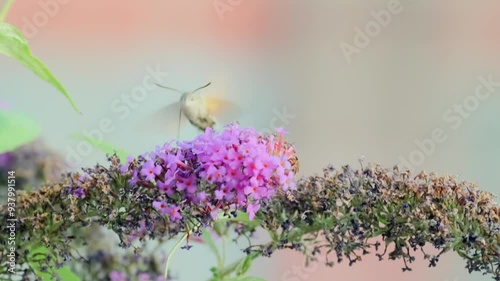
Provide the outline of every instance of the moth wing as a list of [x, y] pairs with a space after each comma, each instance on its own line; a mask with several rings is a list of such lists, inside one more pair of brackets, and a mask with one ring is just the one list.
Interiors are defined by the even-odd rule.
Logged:
[[230, 123], [237, 121], [237, 118], [241, 116], [243, 112], [242, 108], [235, 103], [218, 97], [206, 96], [205, 100], [209, 113], [213, 116], [221, 123], [224, 125]]
[[181, 107], [181, 102], [177, 102], [161, 108], [155, 111], [150, 114], [142, 121], [140, 126], [141, 131], [146, 133], [153, 134], [164, 134], [168, 136], [175, 137], [180, 130], [186, 125], [188, 120], [182, 113], [181, 117], [180, 126], [179, 125], [179, 114]]

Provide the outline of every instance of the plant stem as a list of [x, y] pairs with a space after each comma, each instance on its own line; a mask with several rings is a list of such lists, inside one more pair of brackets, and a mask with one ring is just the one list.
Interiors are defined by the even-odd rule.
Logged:
[[7, 15], [11, 7], [15, 0], [6, 0], [6, 2], [3, 8], [1, 9], [0, 14], [0, 22], [4, 22], [5, 18]]
[[175, 251], [186, 238], [187, 237], [187, 233], [186, 233], [178, 240], [168, 255], [167, 258], [165, 269], [165, 274], [164, 276], [166, 281], [168, 277], [168, 272], [169, 266], [172, 256]]
[[222, 238], [223, 238], [223, 244], [222, 255], [222, 259], [220, 271], [222, 271], [225, 265], [226, 255], [227, 242], [227, 238], [225, 234]]
[[[180, 245], [187, 237], [192, 232], [192, 228], [190, 229], [188, 229], [186, 233], [178, 240], [172, 249], [172, 251], [168, 254], [165, 268], [165, 272], [164, 276], [165, 280], [167, 280], [168, 274], [169, 265], [173, 254], [177, 249]], [[198, 223], [195, 227], [199, 227], [201, 224], [202, 223]]]

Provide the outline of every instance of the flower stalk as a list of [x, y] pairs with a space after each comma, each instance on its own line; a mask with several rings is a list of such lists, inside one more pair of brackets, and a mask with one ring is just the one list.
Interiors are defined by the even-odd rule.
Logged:
[[[250, 256], [269, 256], [277, 250], [290, 249], [303, 253], [307, 263], [323, 260], [328, 267], [346, 260], [352, 265], [362, 260], [363, 256], [372, 253], [380, 259], [402, 260], [403, 271], [409, 271], [415, 259], [415, 252], [422, 252], [431, 267], [436, 266], [442, 254], [453, 251], [462, 257], [469, 272], [480, 271], [500, 281], [500, 210], [492, 194], [480, 190], [472, 183], [460, 181], [453, 177], [422, 173], [414, 175], [397, 167], [386, 169], [378, 165], [370, 165], [356, 169], [346, 166], [336, 169], [330, 166], [325, 169], [323, 175], [304, 178], [290, 182], [299, 165], [292, 148], [281, 136], [261, 136], [255, 132], [230, 127], [220, 135], [208, 131], [192, 142], [180, 143], [178, 148], [166, 145], [137, 158], [130, 158], [123, 165], [115, 155], [109, 157], [110, 165], [83, 169], [83, 173], [66, 174], [59, 183], [47, 185], [38, 191], [19, 193], [16, 214], [20, 221], [16, 237], [18, 265], [38, 263], [48, 271], [53, 271], [53, 264], [61, 265], [76, 256], [74, 241], [82, 238], [78, 229], [96, 224], [104, 226], [115, 232], [120, 239], [120, 247], [129, 248], [133, 239], [140, 237], [140, 241], [162, 237], [168, 240], [183, 234], [175, 249], [190, 235], [201, 235], [201, 228], [212, 227], [218, 219], [230, 225], [237, 234], [248, 239], [250, 245], [243, 250]], [[261, 245], [252, 244], [251, 235], [260, 226], [270, 234], [271, 242]], [[8, 232], [2, 224], [0, 236], [0, 262], [8, 262], [7, 251]], [[49, 254], [37, 257], [35, 262], [25, 252], [40, 244], [49, 250]], [[5, 221], [8, 215], [7, 209], [4, 205], [0, 211], [0, 217]], [[18, 272], [24, 274], [34, 274], [19, 267]], [[165, 275], [172, 257], [173, 250], [167, 260]]]

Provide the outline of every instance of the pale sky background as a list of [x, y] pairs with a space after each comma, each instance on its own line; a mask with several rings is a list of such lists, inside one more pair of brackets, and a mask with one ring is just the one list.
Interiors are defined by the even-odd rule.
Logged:
[[[415, 169], [458, 175], [462, 180], [475, 181], [484, 190], [499, 193], [497, 174], [500, 167], [500, 87], [477, 106], [455, 131], [442, 115], [474, 94], [479, 75], [500, 82], [500, 3], [496, 1], [400, 1], [399, 14], [392, 14], [389, 22], [348, 62], [340, 47], [342, 41], [353, 46], [357, 27], [363, 30], [379, 11], [386, 10], [391, 1], [267, 1], [263, 0], [219, 1], [223, 3], [237, 3], [220, 17], [213, 5], [218, 1], [126, 0], [69, 0], [44, 14], [43, 1], [17, 0], [7, 20], [27, 33], [34, 54], [41, 58], [67, 88], [84, 115], [77, 115], [58, 92], [10, 59], [0, 56], [0, 100], [37, 119], [43, 127], [42, 135], [52, 147], [64, 155], [78, 143], [67, 136], [98, 128], [100, 121], [107, 118], [113, 122], [114, 130], [103, 135], [107, 141], [135, 153], [147, 151], [175, 136], [175, 129], [167, 128], [169, 133], [145, 133], [138, 129], [151, 112], [178, 99], [176, 95], [157, 89], [149, 91], [147, 97], [123, 120], [110, 107], [141, 84], [149, 67], [159, 67], [170, 74], [162, 83], [181, 89], [193, 89], [209, 81], [215, 82], [207, 94], [221, 96], [239, 106], [242, 111], [236, 118], [243, 125], [261, 129], [282, 125], [290, 131], [289, 138], [297, 146], [302, 176], [318, 173], [329, 163], [339, 166], [349, 163], [356, 165], [359, 157], [391, 167], [418, 149], [414, 141], [432, 137], [432, 131], [441, 127], [448, 139], [435, 147]], [[428, 269], [425, 262], [417, 262], [412, 273], [401, 273], [400, 262], [377, 262], [375, 256], [350, 268], [345, 264], [331, 268], [320, 266], [296, 280], [388, 281], [393, 280], [491, 280], [478, 274], [468, 275], [460, 258], [451, 252], [442, 258], [437, 268]], [[179, 253], [173, 263], [181, 280], [206, 280], [211, 259], [201, 247], [197, 251]], [[258, 261], [253, 273], [271, 280], [295, 280], [284, 278], [284, 274], [294, 266], [302, 266], [303, 259], [299, 254], [286, 251]], [[105, 158], [95, 149], [90, 155], [82, 156], [80, 165], [90, 165]], [[285, 108], [291, 117], [286, 122], [271, 122]], [[196, 131], [188, 126], [180, 132], [183, 139], [195, 137]], [[233, 248], [230, 256], [239, 255], [238, 248]], [[201, 270], [192, 270], [195, 263]]]

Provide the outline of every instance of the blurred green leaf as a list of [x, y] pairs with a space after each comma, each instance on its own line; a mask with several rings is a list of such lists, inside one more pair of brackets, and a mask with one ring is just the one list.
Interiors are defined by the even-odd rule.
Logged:
[[231, 216], [232, 217], [222, 217], [221, 216], [220, 221], [240, 222], [250, 227], [255, 227], [253, 228], [260, 226], [261, 221], [257, 219], [251, 220], [249, 218], [249, 214], [241, 211], [237, 211], [237, 217], [235, 218]]
[[237, 270], [241, 265], [244, 261], [246, 257], [244, 257], [223, 268], [220, 273], [220, 275], [225, 276], [227, 276], [231, 274]]
[[221, 262], [221, 257], [219, 252], [213, 239], [212, 234], [209, 229], [206, 229], [206, 228], [202, 230], [202, 238], [203, 240], [207, 245], [210, 249], [215, 255], [219, 265]]
[[260, 253], [256, 253], [254, 252], [247, 255], [240, 265], [240, 266], [237, 271], [237, 276], [241, 276], [246, 274], [251, 267], [251, 266], [253, 262], [257, 257], [261, 256]]
[[4, 153], [15, 149], [22, 145], [26, 144], [36, 139], [40, 132], [40, 128], [36, 121], [21, 114], [16, 113], [9, 111], [0, 110], [0, 153]]
[[2, 8], [0, 12], [0, 20], [2, 23], [5, 19], [11, 7], [14, 2], [14, 0], [6, 0], [3, 7]]
[[28, 45], [28, 43], [20, 31], [15, 27], [2, 21], [0, 24], [0, 53], [1, 53], [14, 59], [21, 63], [42, 79], [48, 82], [63, 94], [68, 100], [76, 111], [80, 112], [61, 83], [54, 77], [45, 64], [36, 57], [32, 55]]
[[76, 134], [78, 135], [71, 135], [74, 139], [87, 141], [93, 146], [108, 154], [112, 154], [116, 153], [122, 164], [123, 163], [125, 162], [128, 155], [130, 155], [126, 150], [119, 148], [118, 148], [112, 144], [109, 143], [102, 140], [99, 140], [95, 138], [88, 137], [84, 135]]
[[[34, 270], [36, 272], [37, 276], [41, 277], [45, 281], [49, 281], [54, 280], [49, 272], [42, 272], [40, 267], [40, 263], [33, 261], [33, 257], [42, 254], [46, 254], [50, 255], [49, 251], [44, 247], [40, 247], [30, 252], [30, 261], [31, 259], [30, 265]], [[69, 281], [80, 281], [80, 278], [76, 275], [66, 266], [55, 270], [55, 273], [60, 276], [60, 280]], [[51, 267], [55, 267], [53, 260], [50, 265]]]
[[224, 237], [228, 235], [229, 230], [229, 226], [228, 221], [220, 220], [216, 220], [213, 225], [213, 229], [215, 232], [219, 237]]

